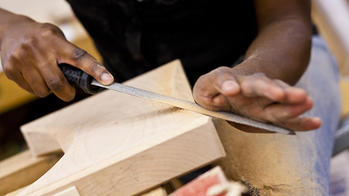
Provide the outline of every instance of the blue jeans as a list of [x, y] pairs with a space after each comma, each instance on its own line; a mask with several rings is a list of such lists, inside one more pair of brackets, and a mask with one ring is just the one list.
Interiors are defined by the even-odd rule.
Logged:
[[314, 102], [314, 107], [304, 115], [319, 116], [322, 120], [322, 126], [317, 130], [306, 132], [298, 132], [294, 135], [270, 134], [260, 134], [246, 133], [232, 127], [228, 128], [224, 123], [216, 123], [217, 129], [225, 146], [227, 157], [220, 161], [228, 176], [235, 180], [242, 181], [249, 185], [256, 194], [252, 195], [311, 196], [322, 196], [329, 195], [329, 169], [335, 133], [339, 123], [341, 110], [340, 92], [338, 83], [339, 79], [339, 75], [337, 65], [323, 40], [317, 36], [312, 39], [313, 41], [311, 60], [308, 68], [296, 86], [305, 89]]
[[299, 87], [305, 89], [314, 101], [314, 107], [307, 115], [319, 116], [322, 120], [322, 126], [318, 130], [304, 133], [297, 133], [304, 146], [302, 147], [301, 160], [305, 162], [310, 161], [312, 164], [308, 167], [308, 171], [304, 172], [305, 177], [314, 182], [314, 187], [309, 187], [309, 194], [304, 195], [314, 195], [319, 196], [324, 195], [329, 195], [329, 165], [333, 147], [335, 131], [337, 130], [340, 119], [341, 109], [341, 101], [340, 92], [338, 84], [339, 80], [339, 74], [337, 65], [333, 57], [329, 51], [325, 43], [318, 35], [313, 38], [313, 43], [311, 60], [307, 71], [297, 85]]

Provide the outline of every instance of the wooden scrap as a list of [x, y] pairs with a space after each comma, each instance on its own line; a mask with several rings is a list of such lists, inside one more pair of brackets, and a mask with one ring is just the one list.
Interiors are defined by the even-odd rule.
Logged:
[[26, 188], [28, 186], [23, 186], [25, 187], [22, 187], [16, 190], [6, 194], [5, 196], [16, 196]]
[[78, 191], [74, 185], [73, 187], [69, 187], [69, 188], [62, 191], [53, 195], [54, 196], [80, 196], [79, 192]]
[[345, 78], [340, 81], [340, 86], [342, 97], [342, 116], [346, 116], [349, 115], [349, 78]]
[[142, 196], [167, 196], [167, 193], [165, 189], [161, 187], [160, 187], [158, 188], [157, 188], [151, 191], [141, 195]]
[[349, 30], [349, 8], [347, 0], [334, 0], [336, 1], [328, 0], [312, 0], [312, 18], [320, 32], [328, 44], [331, 50], [335, 56], [339, 66], [342, 75], [349, 75], [349, 40], [347, 34]]
[[4, 160], [0, 162], [0, 196], [10, 192], [32, 183], [40, 177], [48, 170], [58, 161], [61, 156], [59, 154], [53, 155], [48, 155], [40, 157], [33, 157], [29, 150], [20, 153], [8, 159]]

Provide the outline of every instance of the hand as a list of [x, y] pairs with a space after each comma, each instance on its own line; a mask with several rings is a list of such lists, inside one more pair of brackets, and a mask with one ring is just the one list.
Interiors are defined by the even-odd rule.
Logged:
[[208, 109], [218, 111], [227, 111], [239, 114], [263, 122], [270, 123], [296, 131], [303, 131], [316, 129], [321, 126], [321, 119], [314, 117], [304, 117], [299, 116], [312, 108], [313, 103], [311, 98], [307, 95], [305, 91], [299, 88], [292, 87], [280, 80], [270, 79], [260, 72], [252, 75], [243, 75], [234, 71], [234, 68], [220, 67], [200, 77], [194, 87], [193, 93], [195, 101], [202, 106]]
[[59, 63], [67, 63], [80, 69], [92, 76], [101, 83], [107, 85], [113, 82], [113, 76], [89, 54], [66, 40], [62, 32], [55, 25], [38, 23], [24, 16], [22, 21], [17, 22], [9, 27], [3, 34], [1, 44], [1, 59], [4, 72], [8, 78], [14, 81], [20, 86], [30, 92], [35, 94], [40, 97], [44, 97], [53, 92], [56, 96], [65, 101], [69, 101], [73, 99], [75, 95], [75, 90], [67, 81], [58, 66]]

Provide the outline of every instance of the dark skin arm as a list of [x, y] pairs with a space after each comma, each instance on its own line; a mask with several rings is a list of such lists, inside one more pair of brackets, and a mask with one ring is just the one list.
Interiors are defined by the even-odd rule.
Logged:
[[[318, 118], [308, 118], [299, 116], [312, 107], [312, 101], [302, 89], [291, 87], [301, 76], [306, 68], [309, 57], [311, 40], [310, 19], [310, 6], [309, 0], [255, 0], [259, 29], [259, 34], [247, 51], [245, 61], [233, 68], [221, 67], [199, 78], [194, 87], [194, 97], [197, 102], [208, 109], [232, 111], [263, 122], [269, 122], [295, 130], [309, 130], [318, 128], [322, 123]], [[112, 76], [92, 57], [66, 40], [58, 28], [50, 24], [38, 23], [26, 17], [13, 14], [4, 10], [0, 9], [0, 42], [1, 58], [5, 74], [23, 88], [39, 96], [43, 97], [52, 92], [63, 100], [68, 101], [74, 97], [75, 91], [68, 83], [58, 68], [57, 63], [67, 63], [82, 69], [103, 84], [110, 84], [113, 80]]]
[[309, 61], [311, 44], [311, 35], [310, 2], [307, 0], [255, 0], [257, 20], [258, 24], [258, 35], [246, 52], [245, 60], [240, 64], [233, 68], [225, 67], [220, 67], [200, 77], [194, 87], [194, 97], [197, 103], [211, 110], [223, 110], [238, 113], [263, 122], [268, 122], [297, 131], [315, 129], [321, 126], [321, 119], [314, 117], [301, 117], [299, 116], [313, 107], [312, 99], [308, 96], [304, 90], [291, 86], [297, 82], [304, 72]]
[[30, 92], [35, 94], [40, 97], [44, 97], [52, 93], [64, 101], [69, 101], [73, 99], [75, 95], [75, 89], [68, 83], [58, 66], [59, 63], [68, 63], [88, 73], [101, 83], [107, 85], [113, 82], [113, 76], [99, 63], [90, 55], [83, 50], [77, 47], [65, 39], [63, 34], [55, 25], [44, 23], [38, 23], [31, 19], [21, 15], [17, 15], [4, 10], [0, 8], [0, 42], [1, 60], [4, 72], [8, 78], [14, 81], [20, 86]]

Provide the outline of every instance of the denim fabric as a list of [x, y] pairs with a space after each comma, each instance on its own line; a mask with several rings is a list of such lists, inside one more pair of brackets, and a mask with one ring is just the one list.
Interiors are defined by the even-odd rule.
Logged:
[[317, 130], [305, 132], [298, 132], [294, 135], [251, 133], [246, 133], [217, 120], [215, 125], [226, 150], [227, 154], [226, 158], [221, 160], [221, 164], [223, 165], [226, 172], [232, 179], [245, 182], [249, 186], [252, 195], [271, 196], [324, 196], [329, 195], [329, 169], [335, 132], [339, 123], [341, 108], [340, 92], [338, 83], [339, 79], [339, 75], [336, 62], [322, 39], [316, 36], [313, 40], [311, 59], [308, 68], [296, 86], [305, 89], [309, 95], [313, 99], [314, 105], [312, 110], [303, 115], [310, 116], [319, 116], [322, 120], [322, 126]]
[[[313, 43], [311, 59], [308, 69], [296, 86], [300, 87], [306, 90], [314, 102], [314, 107], [307, 115], [317, 116], [321, 118], [322, 122], [322, 126], [318, 130], [309, 132], [301, 133], [298, 132], [297, 135], [302, 142], [303, 147], [299, 148], [301, 156], [301, 160], [305, 162], [313, 162], [309, 168], [303, 168], [308, 170], [304, 172], [304, 177], [310, 179], [314, 184], [314, 190], [308, 190], [310, 191], [308, 195], [324, 196], [329, 194], [329, 169], [335, 133], [339, 124], [341, 109], [341, 101], [340, 92], [338, 84], [339, 80], [339, 73], [337, 65], [333, 57], [329, 51], [325, 43], [318, 35], [313, 38]], [[312, 191], [315, 194], [311, 194]]]

